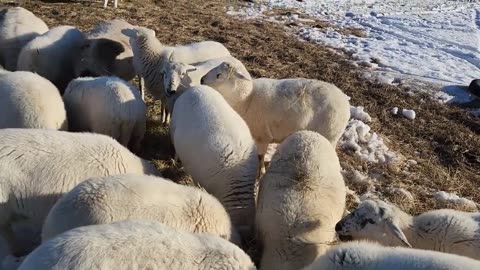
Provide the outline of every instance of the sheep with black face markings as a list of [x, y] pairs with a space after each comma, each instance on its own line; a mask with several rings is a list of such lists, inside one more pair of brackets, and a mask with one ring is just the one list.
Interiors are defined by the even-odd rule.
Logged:
[[480, 259], [480, 213], [475, 213], [463, 212], [450, 209], [444, 209], [429, 211], [414, 217], [404, 212], [394, 205], [378, 200], [366, 200], [356, 209], [337, 223], [336, 230], [339, 235], [340, 239], [367, 240], [376, 241], [385, 246], [407, 246], [419, 249], [427, 249], [456, 254], [469, 257], [476, 259]]
[[260, 269], [267, 270], [294, 270], [299, 269], [311, 263], [319, 256], [325, 253], [336, 238], [334, 227], [344, 213], [346, 197], [346, 190], [337, 154], [329, 141], [318, 133], [310, 131], [299, 131], [289, 136], [278, 148], [265, 175], [261, 177], [257, 205], [256, 220], [257, 238], [263, 249], [260, 265]]

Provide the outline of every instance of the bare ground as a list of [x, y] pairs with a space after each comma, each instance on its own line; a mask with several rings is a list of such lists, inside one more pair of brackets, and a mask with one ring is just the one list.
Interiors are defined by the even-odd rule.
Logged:
[[[238, 58], [243, 61], [254, 77], [270, 77], [275, 78], [298, 77], [314, 78], [334, 83], [352, 98], [351, 105], [362, 105], [373, 118], [372, 129], [383, 136], [391, 149], [409, 159], [415, 159], [419, 163], [409, 168], [402, 161], [394, 167], [363, 163], [349, 153], [338, 148], [338, 153], [344, 168], [348, 170], [355, 168], [367, 174], [373, 174], [382, 179], [374, 186], [381, 194], [413, 214], [441, 207], [432, 197], [432, 191], [440, 190], [454, 192], [480, 203], [480, 119], [467, 114], [464, 109], [452, 106], [447, 106], [428, 101], [428, 97], [420, 95], [410, 96], [400, 87], [379, 84], [363, 79], [359, 68], [349, 64], [347, 55], [336, 53], [326, 47], [298, 40], [286, 32], [284, 27], [276, 24], [257, 21], [243, 21], [226, 15], [224, 7], [228, 4], [241, 5], [239, 1], [217, 0], [205, 0], [121, 1], [118, 9], [108, 8], [103, 10], [101, 2], [85, 1], [18, 1], [14, 4], [1, 0], [2, 5], [15, 5], [19, 3], [39, 16], [51, 27], [65, 24], [77, 26], [82, 30], [89, 30], [102, 19], [124, 18], [131, 23], [153, 28], [162, 42], [169, 44], [183, 43], [209, 39], [221, 42]], [[184, 183], [190, 183], [191, 179], [177, 168], [172, 159], [173, 149], [168, 136], [168, 130], [158, 123], [159, 106], [148, 98], [149, 112], [148, 130], [141, 156], [153, 160], [165, 176]], [[395, 107], [415, 109], [418, 117], [413, 121], [391, 115], [389, 109]], [[403, 187], [415, 196], [414, 202], [405, 203], [406, 199], [394, 192], [389, 192], [389, 187]], [[363, 187], [352, 186], [351, 189], [361, 193]], [[318, 22], [318, 28], [324, 27], [327, 22]], [[352, 33], [362, 34], [352, 28]]]

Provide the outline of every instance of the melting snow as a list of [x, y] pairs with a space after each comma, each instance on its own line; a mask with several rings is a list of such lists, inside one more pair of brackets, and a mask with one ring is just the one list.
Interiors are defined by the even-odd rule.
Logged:
[[456, 194], [448, 193], [444, 191], [439, 191], [434, 194], [435, 199], [440, 202], [443, 203], [450, 203], [471, 209], [477, 209], [476, 203], [474, 201], [464, 198], [460, 197]]
[[[388, 83], [421, 81], [439, 86], [446, 86], [441, 93], [432, 93], [432, 96], [442, 102], [468, 102], [474, 98], [463, 86], [468, 85], [472, 79], [480, 78], [480, 56], [479, 51], [480, 35], [480, 4], [466, 1], [440, 0], [425, 0], [421, 1], [403, 0], [320, 0], [262, 0], [241, 11], [228, 10], [229, 14], [251, 18], [265, 17], [262, 13], [273, 8], [293, 8], [311, 16], [331, 22], [336, 28], [321, 29], [300, 24], [299, 35], [304, 39], [329, 45], [343, 50], [353, 56], [357, 63], [371, 68], [380, 82]], [[366, 37], [358, 37], [338, 29], [355, 28], [362, 30]], [[430, 89], [434, 87], [426, 85], [425, 89]], [[295, 20], [294, 15], [288, 18]]]

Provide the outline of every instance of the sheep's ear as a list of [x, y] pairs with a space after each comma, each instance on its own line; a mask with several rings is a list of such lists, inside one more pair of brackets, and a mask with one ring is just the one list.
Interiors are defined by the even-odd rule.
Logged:
[[186, 72], [188, 72], [186, 73], [195, 71], [198, 69], [196, 67], [191, 65], [187, 65], [186, 68]]
[[120, 32], [126, 36], [134, 38], [138, 36], [138, 31], [136, 29], [129, 28], [127, 29], [120, 30], [122, 31]]
[[403, 232], [395, 222], [391, 220], [387, 220], [387, 226], [393, 235], [396, 237], [409, 247], [413, 247], [412, 246], [407, 239], [404, 233]]
[[172, 52], [169, 57], [168, 60], [171, 64], [174, 60], [174, 52]]
[[245, 80], [249, 80], [249, 78], [241, 72], [237, 70], [235, 70], [234, 74], [237, 78]]

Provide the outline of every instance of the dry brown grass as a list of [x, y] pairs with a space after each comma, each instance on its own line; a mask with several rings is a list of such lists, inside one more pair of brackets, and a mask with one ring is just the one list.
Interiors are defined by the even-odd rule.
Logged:
[[[362, 105], [373, 118], [372, 128], [390, 141], [389, 147], [409, 159], [417, 160], [419, 164], [408, 170], [402, 165], [391, 167], [362, 163], [347, 153], [338, 150], [344, 168], [358, 168], [367, 173], [380, 175], [384, 178], [377, 186], [378, 191], [392, 186], [403, 187], [415, 195], [415, 204], [407, 209], [413, 214], [439, 207], [431, 195], [431, 191], [440, 190], [454, 192], [480, 202], [480, 120], [469, 115], [461, 108], [424, 101], [429, 99], [421, 95], [410, 96], [398, 87], [378, 84], [362, 79], [359, 68], [351, 66], [348, 61], [348, 56], [336, 53], [325, 47], [298, 40], [285, 31], [284, 27], [277, 24], [254, 21], [244, 21], [225, 15], [226, 0], [207, 0], [121, 1], [119, 9], [103, 9], [100, 2], [84, 1], [71, 1], [48, 3], [24, 0], [22, 5], [37, 14], [51, 26], [66, 24], [74, 25], [83, 30], [88, 30], [100, 20], [118, 18], [124, 18], [131, 23], [149, 27], [155, 30], [159, 39], [163, 42], [173, 44], [211, 39], [224, 43], [233, 54], [246, 64], [254, 77], [266, 76], [275, 78], [302, 77], [321, 79], [335, 84], [351, 97], [352, 105]], [[167, 131], [157, 122], [159, 107], [149, 100], [149, 125], [142, 156], [153, 160], [157, 166], [166, 176], [185, 183], [192, 180], [175, 166], [172, 160], [172, 150]], [[394, 106], [414, 109], [418, 116], [414, 121], [392, 116], [388, 110]], [[397, 195], [386, 192], [385, 196], [393, 201], [398, 200]], [[323, 22], [319, 27], [328, 27]]]

